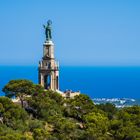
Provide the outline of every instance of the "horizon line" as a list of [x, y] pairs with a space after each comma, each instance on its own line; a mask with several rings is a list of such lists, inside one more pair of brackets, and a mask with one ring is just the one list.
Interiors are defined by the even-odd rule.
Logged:
[[[61, 65], [58, 67], [140, 67], [140, 65]], [[16, 64], [12, 65], [1, 65], [0, 63], [0, 67], [37, 67], [39, 66], [34, 64], [28, 65], [30, 64], [26, 65], [20, 65]]]

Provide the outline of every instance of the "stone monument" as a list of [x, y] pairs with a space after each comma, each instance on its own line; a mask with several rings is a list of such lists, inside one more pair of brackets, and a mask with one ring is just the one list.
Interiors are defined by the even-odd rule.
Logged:
[[53, 91], [59, 90], [59, 66], [55, 59], [54, 54], [54, 44], [52, 40], [52, 36], [51, 32], [52, 32], [51, 26], [52, 24], [51, 20], [48, 20], [47, 25], [43, 25], [45, 29], [45, 33], [46, 37], [45, 41], [43, 45], [43, 55], [42, 59], [39, 63], [38, 71], [39, 79], [39, 84], [40, 84], [46, 89], [55, 90]]

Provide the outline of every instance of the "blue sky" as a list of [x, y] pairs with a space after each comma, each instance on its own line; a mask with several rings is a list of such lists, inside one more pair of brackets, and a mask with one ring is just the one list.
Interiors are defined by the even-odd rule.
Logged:
[[1, 0], [0, 3], [0, 65], [37, 65], [42, 56], [42, 45], [45, 39], [44, 30], [42, 25], [46, 23], [49, 18], [53, 21], [53, 30], [52, 34], [55, 45], [55, 57], [59, 60], [61, 65], [95, 65], [106, 66], [111, 65], [122, 66], [140, 66], [140, 0], [11, 0]]

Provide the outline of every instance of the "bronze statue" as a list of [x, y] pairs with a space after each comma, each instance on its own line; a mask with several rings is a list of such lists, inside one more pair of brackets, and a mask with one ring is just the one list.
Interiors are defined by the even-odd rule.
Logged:
[[47, 26], [43, 25], [43, 26], [45, 29], [46, 40], [51, 40], [52, 39], [51, 32], [51, 27], [52, 21], [50, 20], [47, 21]]

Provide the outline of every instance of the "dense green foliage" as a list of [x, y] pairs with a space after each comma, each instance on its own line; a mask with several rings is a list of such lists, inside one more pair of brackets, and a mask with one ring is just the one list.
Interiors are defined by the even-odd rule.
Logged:
[[23, 105], [24, 99], [26, 95], [31, 95], [37, 92], [39, 92], [39, 93], [43, 91], [43, 89], [40, 85], [36, 85], [31, 82], [32, 81], [26, 80], [12, 80], [3, 88], [3, 92], [5, 92], [5, 95], [8, 97], [18, 97], [20, 99], [22, 107], [23, 107]]
[[[8, 83], [3, 89], [7, 97], [0, 97], [0, 140], [140, 140], [140, 106], [126, 107], [121, 109], [117, 109], [114, 105], [107, 103], [108, 104], [95, 105], [91, 99], [86, 95], [82, 94], [77, 96], [73, 99], [65, 99], [59, 94], [55, 92], [51, 91], [45, 91], [41, 86], [33, 84], [32, 82], [25, 80], [13, 80]], [[8, 97], [12, 96], [23, 97], [24, 102], [26, 102], [26, 106], [18, 104], [13, 103]], [[25, 96], [30, 95], [32, 96]]]

